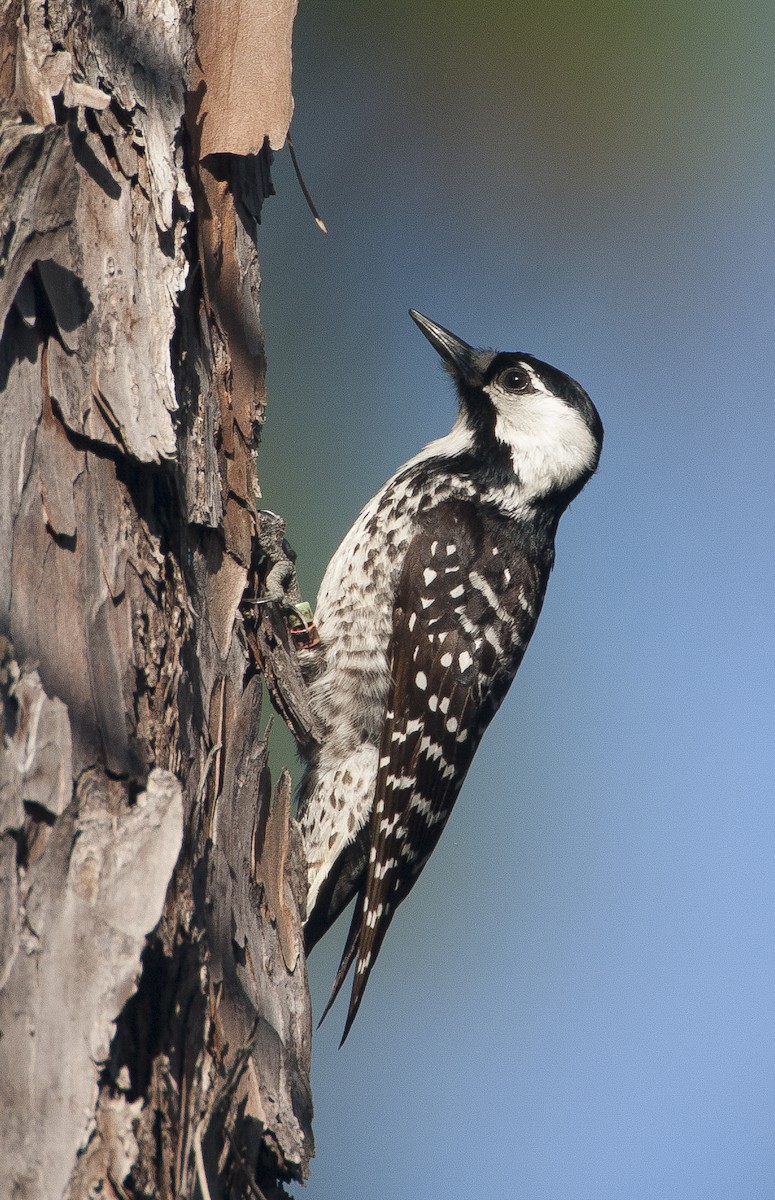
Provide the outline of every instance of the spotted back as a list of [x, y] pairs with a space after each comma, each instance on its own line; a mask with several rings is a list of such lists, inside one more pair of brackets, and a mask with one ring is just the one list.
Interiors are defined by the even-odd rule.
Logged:
[[505, 695], [522, 658], [540, 611], [552, 555], [534, 553], [514, 536], [514, 523], [484, 512], [466, 500], [444, 502], [425, 516], [407, 551], [396, 594], [389, 652], [392, 684], [381, 736], [379, 765], [372, 813], [367, 873], [332, 995], [333, 1000], [354, 957], [357, 965], [344, 1037], [353, 1022], [369, 975], [396, 908], [408, 894], [440, 837], [483, 733]]

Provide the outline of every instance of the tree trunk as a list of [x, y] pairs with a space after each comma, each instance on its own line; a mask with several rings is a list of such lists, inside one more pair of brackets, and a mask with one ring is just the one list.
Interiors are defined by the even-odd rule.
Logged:
[[300, 739], [314, 734], [282, 607], [254, 604], [272, 570], [271, 596], [298, 599], [280, 520], [258, 510], [255, 459], [265, 402], [255, 227], [270, 181], [271, 150], [282, 146], [291, 117], [290, 41], [295, 2], [223, 3], [156, 0], [0, 0], [0, 685], [3, 750], [0, 762], [0, 1195], [18, 1198], [276, 1196], [283, 1180], [303, 1180], [313, 1151], [309, 1079], [310, 1011], [300, 919], [306, 885], [301, 839], [290, 813], [290, 780], [284, 773], [272, 798], [260, 721], [263, 678]]

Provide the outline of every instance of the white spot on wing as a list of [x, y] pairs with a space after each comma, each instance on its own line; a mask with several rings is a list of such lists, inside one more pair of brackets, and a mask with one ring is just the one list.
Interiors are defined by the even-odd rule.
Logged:
[[470, 574], [470, 582], [484, 597], [492, 609], [496, 612], [500, 619], [506, 623], [511, 624], [511, 617], [508, 611], [501, 603], [499, 598], [487, 580], [482, 577], [478, 572], [472, 571]]
[[425, 735], [420, 741], [419, 748], [419, 753], [423, 755], [430, 761], [443, 758], [443, 750], [442, 746], [435, 742], [429, 735]]
[[425, 690], [427, 686], [427, 675], [421, 671], [416, 674], [415, 681], [416, 686], [422, 690]]
[[455, 614], [458, 616], [461, 627], [465, 632], [474, 638], [475, 646], [479, 647], [481, 640], [478, 636], [478, 629], [475, 623], [467, 617], [464, 606], [461, 606], [455, 609]]
[[[393, 791], [398, 791], [406, 790], [414, 785], [412, 777], [398, 776], [394, 774], [389, 774], [386, 778], [386, 787], [390, 787]], [[377, 805], [377, 812], [383, 811]]]
[[503, 648], [499, 640], [492, 627], [488, 626], [485, 630], [485, 639], [495, 650], [496, 654], [501, 655], [503, 652]]
[[534, 616], [534, 610], [526, 595], [524, 587], [519, 587], [518, 599], [521, 606], [531, 617]]

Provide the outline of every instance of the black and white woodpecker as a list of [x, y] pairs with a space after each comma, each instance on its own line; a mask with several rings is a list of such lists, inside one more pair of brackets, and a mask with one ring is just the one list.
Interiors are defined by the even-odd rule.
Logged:
[[587, 393], [569, 376], [529, 355], [476, 349], [413, 309], [410, 315], [439, 354], [457, 386], [459, 414], [450, 433], [427, 446], [392, 476], [362, 512], [329, 563], [320, 589], [315, 616], [321, 642], [311, 667], [311, 701], [325, 735], [309, 757], [301, 787], [299, 813], [308, 859], [309, 894], [305, 934], [308, 951], [356, 895], [356, 906], [328, 1008], [355, 961], [355, 973], [343, 1042], [356, 1015], [370, 972], [397, 907], [410, 891], [441, 835], [481, 738], [511, 684], [538, 619], [555, 554], [554, 539], [560, 517], [597, 468], [603, 440], [603, 425]]

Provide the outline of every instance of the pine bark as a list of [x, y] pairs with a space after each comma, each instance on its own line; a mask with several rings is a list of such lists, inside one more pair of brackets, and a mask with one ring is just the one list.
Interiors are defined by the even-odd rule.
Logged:
[[294, 599], [294, 577], [280, 521], [261, 513], [255, 461], [266, 402], [255, 225], [270, 188], [271, 153], [282, 145], [291, 116], [290, 43], [295, 2], [226, 3], [159, 0], [2, 0], [0, 8], [0, 715], [0, 1195], [18, 1198], [279, 1196], [283, 1181], [305, 1179], [311, 1158], [310, 1007], [300, 920], [306, 886], [303, 853], [285, 772], [272, 793], [262, 722], [263, 681], [301, 740], [315, 734], [280, 605], [258, 605], [270, 569]]

